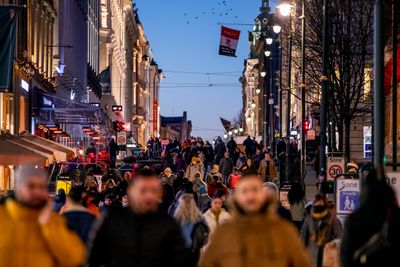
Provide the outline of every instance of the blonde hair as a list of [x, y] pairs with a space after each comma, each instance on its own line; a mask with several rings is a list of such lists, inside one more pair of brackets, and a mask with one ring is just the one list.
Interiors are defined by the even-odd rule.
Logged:
[[179, 203], [176, 209], [174, 214], [174, 218], [182, 225], [188, 223], [195, 223], [199, 222], [202, 218], [202, 215], [195, 202], [194, 198], [186, 198], [184, 193], [179, 199]]

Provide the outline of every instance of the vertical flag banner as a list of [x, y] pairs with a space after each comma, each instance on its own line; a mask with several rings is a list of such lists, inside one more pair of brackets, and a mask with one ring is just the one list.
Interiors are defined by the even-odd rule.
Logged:
[[221, 38], [219, 52], [220, 55], [228, 56], [232, 57], [236, 57], [236, 52], [240, 35], [240, 31], [228, 28], [222, 26], [221, 29]]
[[15, 49], [16, 35], [17, 9], [12, 7], [4, 7], [0, 6], [0, 63], [0, 91], [10, 91], [11, 87], [14, 50]]

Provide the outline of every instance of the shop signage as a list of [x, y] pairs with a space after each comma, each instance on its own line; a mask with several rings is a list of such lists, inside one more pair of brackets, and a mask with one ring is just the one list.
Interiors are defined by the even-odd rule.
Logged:
[[345, 162], [344, 157], [327, 157], [327, 171], [328, 169], [327, 177], [328, 181], [334, 181], [337, 176], [338, 175], [344, 173]]
[[219, 53], [221, 55], [233, 57], [236, 57], [236, 51], [240, 35], [240, 31], [233, 29], [232, 29], [225, 27], [221, 27], [221, 35]]
[[360, 207], [360, 183], [358, 179], [336, 179], [336, 202], [337, 214], [345, 215], [350, 214]]
[[370, 126], [364, 126], [363, 129], [363, 157], [366, 158], [372, 158], [372, 127]]

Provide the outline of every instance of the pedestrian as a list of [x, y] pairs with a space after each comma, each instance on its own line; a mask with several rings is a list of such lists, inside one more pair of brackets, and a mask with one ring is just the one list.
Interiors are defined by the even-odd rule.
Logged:
[[185, 171], [186, 162], [185, 161], [183, 158], [182, 154], [180, 152], [177, 156], [175, 163], [175, 172], [178, 173], [180, 171]]
[[228, 151], [231, 158], [233, 158], [233, 155], [237, 147], [237, 143], [235, 141], [233, 136], [232, 136], [229, 141], [228, 141], [226, 146]]
[[76, 232], [84, 243], [87, 244], [89, 234], [91, 230], [92, 226], [96, 219], [96, 216], [92, 215], [83, 205], [82, 189], [75, 187], [70, 190], [68, 194], [66, 203], [62, 212], [62, 215], [67, 219], [67, 223], [68, 227]]
[[204, 213], [204, 217], [210, 230], [210, 240], [217, 227], [231, 220], [231, 215], [222, 207], [223, 205], [223, 200], [217, 196], [212, 199], [211, 204], [211, 208], [210, 208]]
[[250, 158], [249, 157], [246, 161], [246, 163], [240, 168], [241, 173], [252, 174], [257, 174], [258, 172], [256, 166], [254, 164], [253, 160]]
[[226, 147], [221, 137], [217, 137], [217, 140], [215, 142], [214, 151], [215, 159], [215, 163], [218, 164], [219, 164], [220, 160], [224, 157], [224, 153], [226, 152]]
[[290, 206], [290, 211], [292, 218], [293, 222], [297, 227], [300, 232], [306, 215], [305, 205], [306, 207], [307, 202], [305, 198], [305, 193], [300, 183], [293, 183], [288, 193], [288, 199]]
[[92, 156], [95, 156], [97, 154], [97, 150], [94, 143], [90, 143], [90, 144], [89, 148], [88, 146], [85, 152], [86, 156], [90, 156], [92, 153]]
[[128, 185], [132, 179], [132, 177], [131, 172], [128, 172], [128, 171], [124, 173], [123, 179], [116, 187], [115, 192], [119, 197], [120, 198], [125, 195], [126, 195], [126, 192]]
[[341, 267], [373, 267], [378, 266], [393, 267], [399, 265], [398, 256], [398, 251], [400, 251], [400, 231], [398, 227], [400, 223], [400, 214], [395, 195], [392, 188], [387, 184], [383, 173], [378, 177], [378, 172], [373, 169], [366, 178], [362, 188], [360, 208], [348, 217], [345, 224], [343, 237], [341, 245]]
[[208, 182], [212, 181], [214, 175], [217, 175], [221, 177], [222, 180], [222, 176], [220, 172], [219, 171], [219, 166], [218, 164], [214, 164], [212, 167], [211, 171], [207, 174], [205, 181], [206, 183], [210, 183]]
[[172, 168], [165, 168], [163, 172], [162, 177], [165, 177], [168, 184], [172, 186], [173, 185], [174, 177], [173, 173], [171, 169]]
[[201, 175], [201, 177], [204, 177], [204, 169], [203, 165], [201, 161], [198, 157], [193, 157], [191, 163], [187, 168], [185, 176], [190, 180], [188, 181], [193, 181], [195, 177], [195, 174], [199, 172]]
[[103, 205], [99, 208], [100, 213], [103, 213], [109, 210], [111, 207], [113, 203], [113, 195], [109, 194], [105, 196]]
[[277, 178], [277, 172], [274, 160], [271, 160], [271, 156], [269, 152], [266, 152], [264, 155], [264, 159], [261, 160], [259, 165], [258, 172], [258, 173], [265, 182], [271, 182], [276, 180]]
[[[269, 182], [267, 182], [263, 184], [264, 188], [264, 190], [268, 198], [272, 198], [278, 200], [279, 198], [279, 192], [278, 188], [275, 183]], [[278, 215], [283, 219], [284, 219], [289, 222], [292, 223], [292, 217], [290, 211], [282, 205], [281, 201], [276, 201], [276, 210]]]
[[62, 208], [65, 204], [66, 200], [66, 193], [64, 189], [62, 188], [60, 189], [58, 189], [58, 193], [54, 196], [54, 211], [59, 214]]
[[161, 179], [162, 191], [162, 195], [161, 202], [159, 206], [159, 211], [164, 214], [168, 214], [168, 210], [170, 206], [173, 202], [174, 200], [174, 196], [173, 187], [168, 183], [168, 179], [166, 176], [162, 176]]
[[252, 266], [263, 267], [309, 267], [310, 265], [305, 249], [297, 236], [297, 232], [294, 226], [277, 216], [274, 206], [273, 199], [268, 199], [263, 189], [263, 180], [256, 174], [249, 174], [243, 176], [237, 185], [233, 198], [234, 207], [236, 210], [231, 221], [221, 225], [217, 228], [200, 262], [200, 267], [248, 267]]
[[76, 233], [68, 229], [65, 219], [52, 211], [52, 203], [48, 198], [48, 176], [46, 172], [38, 168], [27, 166], [23, 166], [18, 169], [15, 174], [15, 199], [7, 198], [4, 203], [0, 204], [0, 228], [3, 232], [0, 236], [0, 266], [9, 267], [34, 266], [46, 267], [67, 266], [78, 266], [84, 262], [86, 253], [84, 244], [80, 239]]
[[240, 151], [239, 156], [239, 157], [236, 162], [236, 168], [240, 170], [242, 167], [246, 162], [246, 157], [243, 151]]
[[233, 173], [229, 176], [228, 181], [228, 187], [233, 190], [235, 189], [237, 183], [240, 179], [241, 178], [241, 174], [239, 170], [240, 169], [235, 168], [234, 169]]
[[229, 191], [228, 190], [224, 184], [223, 184], [218, 175], [214, 175], [213, 178], [213, 179], [209, 184], [208, 182], [207, 191], [209, 196], [214, 196], [217, 191], [221, 190], [225, 192], [225, 193]]
[[113, 209], [104, 215], [95, 229], [92, 241], [91, 242], [88, 263], [88, 267], [116, 267], [125, 266], [148, 267], [195, 267], [190, 264], [187, 251], [184, 246], [184, 243], [179, 225], [171, 218], [157, 212], [162, 188], [160, 181], [153, 170], [146, 166], [139, 170], [134, 180], [129, 184], [128, 189], [129, 208], [123, 208]]
[[246, 157], [248, 158], [252, 158], [252, 157], [254, 153], [254, 149], [253, 151], [254, 145], [254, 144], [249, 134], [245, 140], [244, 140], [243, 144], [245, 148]]
[[228, 179], [229, 175], [233, 172], [234, 165], [233, 161], [230, 157], [230, 156], [229, 152], [225, 152], [224, 155], [224, 157], [220, 160], [219, 165], [219, 169], [222, 175], [222, 178], [225, 185], [227, 184]]
[[109, 143], [107, 149], [108, 152], [110, 157], [111, 163], [110, 169], [111, 167], [112, 169], [116, 167], [116, 163], [117, 155], [119, 152], [119, 147], [115, 141], [114, 138], [110, 138]]
[[186, 190], [179, 196], [179, 201], [173, 216], [177, 221], [180, 224], [185, 243], [185, 246], [191, 254], [192, 266], [196, 266], [198, 261], [200, 257], [200, 251], [205, 244], [208, 240], [209, 233], [209, 229], [205, 220], [201, 212], [198, 208], [195, 202], [194, 195], [193, 191]]
[[329, 204], [325, 197], [321, 195], [317, 195], [313, 203], [311, 215], [306, 218], [301, 232], [302, 239], [303, 239], [308, 249], [315, 267], [322, 267], [323, 252], [326, 244], [342, 236], [342, 226], [340, 222], [336, 217], [333, 211], [330, 209]]
[[206, 192], [207, 190], [207, 184], [202, 180], [201, 173], [199, 172], [197, 172], [193, 181], [192, 180], [193, 185], [193, 189], [194, 191], [197, 195], [199, 197], [201, 196], [201, 192], [203, 188]]

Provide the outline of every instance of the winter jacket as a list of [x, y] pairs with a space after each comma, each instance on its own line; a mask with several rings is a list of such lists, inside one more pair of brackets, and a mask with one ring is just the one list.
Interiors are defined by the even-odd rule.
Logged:
[[209, 196], [213, 197], [217, 191], [221, 190], [227, 193], [228, 191], [226, 187], [222, 182], [218, 181], [218, 182], [213, 181], [208, 184], [207, 191]]
[[[325, 244], [338, 238], [341, 238], [342, 234], [342, 226], [339, 220], [335, 217], [333, 218], [332, 216], [336, 216], [332, 213], [330, 213], [326, 218], [319, 221], [315, 219], [310, 215], [305, 219], [303, 227], [301, 233], [302, 238], [304, 241], [314, 263], [314, 266], [321, 266], [322, 260], [322, 254]], [[320, 244], [316, 241], [315, 241], [313, 237], [320, 238]]]
[[232, 220], [218, 227], [213, 236], [200, 263], [199, 267], [250, 267], [254, 266], [261, 267], [310, 267], [310, 265], [305, 248], [298, 238], [297, 230], [288, 222], [278, 217], [276, 213], [268, 209], [270, 211], [252, 215], [244, 214], [237, 214], [233, 216]]
[[226, 176], [230, 175], [233, 171], [234, 165], [232, 159], [224, 157], [224, 158], [221, 159], [219, 163], [219, 169], [221, 174], [225, 176]]
[[189, 180], [189, 181], [193, 181], [197, 172], [200, 172], [202, 179], [204, 176], [204, 165], [202, 164], [190, 164], [187, 169], [185, 175]]
[[216, 215], [209, 209], [204, 213], [204, 217], [207, 223], [210, 230], [210, 236], [211, 238], [218, 226], [219, 226], [231, 220], [232, 218], [230, 214], [224, 209], [222, 209], [220, 215], [219, 213], [218, 222], [217, 221]]
[[39, 224], [38, 219], [41, 210], [34, 209], [24, 206], [16, 201], [10, 199], [4, 204], [0, 205], [0, 227], [1, 231], [0, 240], [0, 266], [9, 267], [34, 266], [47, 267], [74, 267], [78, 266], [84, 262], [86, 253], [84, 244], [74, 232], [68, 229], [64, 218], [54, 213], [50, 217], [46, 224]]
[[92, 226], [96, 219], [96, 216], [93, 215], [88, 211], [82, 207], [82, 209], [79, 209], [67, 208], [63, 215], [66, 218], [68, 227], [72, 230], [74, 230], [85, 244], [87, 243], [89, 234], [92, 228]]
[[201, 189], [202, 187], [204, 191], [207, 191], [207, 184], [204, 182], [203, 182], [201, 178], [196, 178], [192, 181], [193, 183], [193, 188], [194, 192], [198, 195], [199, 198], [201, 195]]
[[240, 179], [241, 178], [241, 174], [237, 173], [234, 173], [229, 176], [228, 183], [230, 187], [230, 189], [235, 189], [236, 185]]
[[93, 267], [126, 267], [130, 266], [141, 267], [193, 267], [188, 262], [188, 251], [184, 248], [184, 244], [180, 227], [176, 223], [173, 219], [165, 215], [158, 213], [154, 213], [142, 215], [137, 215], [129, 208], [120, 208], [111, 210], [103, 216], [95, 230], [95, 234], [90, 246], [90, 252], [88, 262], [88, 266]]
[[242, 167], [246, 162], [246, 157], [239, 157], [237, 161], [236, 162], [236, 167], [237, 169], [241, 169]]
[[268, 161], [268, 162], [264, 159], [260, 161], [260, 164], [258, 169], [258, 173], [264, 180], [268, 178], [268, 181], [273, 181], [276, 177], [277, 179], [277, 172], [275, 164], [276, 163], [272, 160]]

